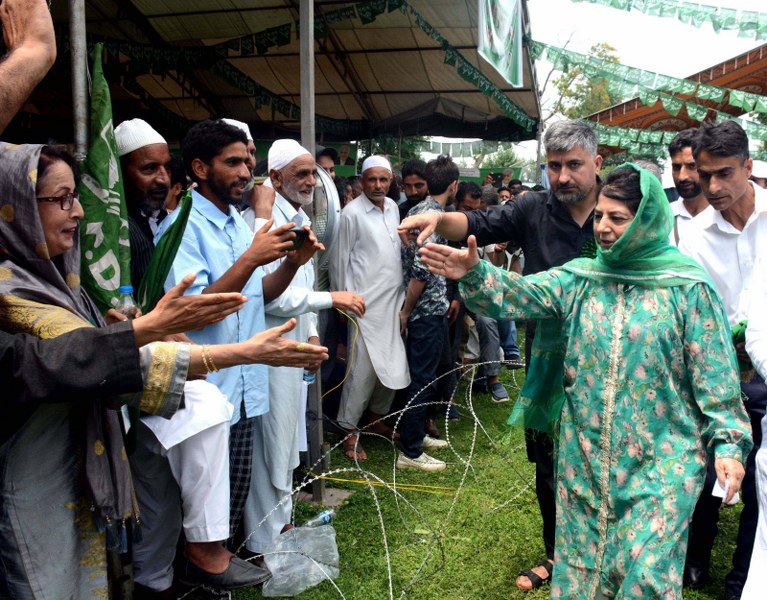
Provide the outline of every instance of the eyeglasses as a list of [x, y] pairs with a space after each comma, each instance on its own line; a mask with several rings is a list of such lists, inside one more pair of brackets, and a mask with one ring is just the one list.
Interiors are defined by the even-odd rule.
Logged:
[[75, 200], [78, 200], [78, 192], [71, 192], [64, 195], [59, 196], [47, 197], [38, 197], [35, 199], [39, 202], [50, 202], [52, 203], [57, 202], [60, 204], [61, 210], [70, 210], [74, 204]]

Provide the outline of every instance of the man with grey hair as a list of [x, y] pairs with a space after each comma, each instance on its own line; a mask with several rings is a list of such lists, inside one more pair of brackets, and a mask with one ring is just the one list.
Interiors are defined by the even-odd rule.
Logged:
[[[536, 273], [562, 264], [580, 255], [583, 245], [593, 238], [593, 211], [599, 188], [598, 174], [603, 160], [597, 152], [597, 135], [587, 124], [574, 120], [566, 120], [551, 124], [544, 135], [550, 189], [538, 192], [528, 192], [511, 203], [488, 207], [486, 211], [439, 213], [425, 213], [404, 219], [399, 228], [400, 236], [408, 240], [416, 230], [419, 246], [435, 230], [449, 240], [461, 241], [471, 235], [476, 235], [478, 245], [507, 242], [522, 249], [525, 255], [524, 275]], [[528, 458], [536, 464], [536, 491], [543, 520], [543, 535], [547, 559], [534, 568], [522, 572], [515, 583], [521, 589], [535, 589], [550, 579], [554, 556], [555, 508], [553, 462], [553, 444], [550, 438], [538, 432], [526, 431]], [[535, 323], [529, 321], [526, 328], [526, 367], [530, 365], [532, 341], [535, 335]], [[526, 394], [527, 385], [520, 394]]]
[[[303, 380], [304, 370], [296, 367], [269, 367], [269, 411], [256, 417], [252, 455], [253, 473], [244, 511], [244, 522], [247, 550], [259, 554], [265, 553], [280, 533], [291, 526], [292, 510], [293, 471], [299, 464], [299, 452], [307, 449], [305, 419], [307, 389]], [[274, 203], [270, 212], [263, 212], [258, 208], [248, 208], [242, 215], [246, 223], [257, 233], [269, 219], [273, 219], [272, 229], [290, 223], [310, 226], [309, 216], [303, 209], [311, 204], [316, 183], [317, 166], [311, 153], [293, 139], [279, 139], [274, 142], [268, 151], [269, 184], [274, 190]], [[287, 288], [275, 299], [265, 305], [265, 327], [281, 326], [292, 317], [296, 317], [296, 328], [284, 335], [300, 343], [320, 344], [315, 310], [337, 308], [362, 316], [365, 311], [364, 299], [354, 292], [340, 291], [332, 292], [314, 291], [314, 265], [312, 259], [299, 268]], [[285, 259], [279, 258], [263, 267], [266, 275], [276, 271]]]

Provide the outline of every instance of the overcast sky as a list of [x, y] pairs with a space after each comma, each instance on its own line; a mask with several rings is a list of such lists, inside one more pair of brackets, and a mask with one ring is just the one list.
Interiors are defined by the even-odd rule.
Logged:
[[[649, 16], [638, 11], [622, 11], [610, 7], [584, 2], [577, 3], [569, 0], [528, 0], [531, 33], [534, 40], [560, 47], [586, 54], [593, 44], [605, 42], [613, 46], [622, 64], [676, 77], [685, 77], [764, 44], [756, 39], [738, 37], [738, 30], [715, 33], [710, 24], [704, 24], [700, 28], [681, 22], [674, 18]], [[767, 2], [763, 0], [708, 0], [705, 5], [767, 12]], [[536, 62], [538, 84], [542, 86], [552, 66], [547, 60]], [[526, 142], [519, 145], [521, 154], [531, 157], [535, 155], [535, 142]], [[548, 103], [548, 94], [544, 91], [544, 108]]]
[[[709, 23], [698, 27], [682, 23], [674, 18], [649, 16], [638, 11], [623, 11], [601, 5], [567, 0], [528, 0], [532, 38], [538, 41], [561, 47], [570, 39], [567, 49], [586, 54], [591, 46], [600, 42], [605, 42], [616, 48], [621, 63], [626, 65], [677, 77], [687, 76], [758, 46], [763, 43], [751, 38], [740, 38], [737, 31], [722, 31], [716, 34]], [[706, 5], [767, 12], [767, 2], [763, 0], [707, 0]], [[541, 85], [550, 68], [549, 62], [538, 62], [538, 75]]]

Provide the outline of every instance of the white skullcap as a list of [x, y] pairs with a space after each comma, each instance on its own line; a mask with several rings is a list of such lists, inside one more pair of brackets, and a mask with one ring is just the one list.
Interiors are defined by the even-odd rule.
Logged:
[[753, 177], [762, 178], [767, 178], [767, 162], [759, 160], [753, 160], [752, 175]]
[[268, 152], [268, 170], [281, 170], [297, 158], [307, 154], [312, 157], [310, 152], [293, 139], [279, 139], [273, 143]]
[[154, 144], [167, 144], [166, 140], [153, 128], [144, 120], [136, 118], [122, 122], [114, 130], [118, 154], [121, 157], [143, 147]]
[[391, 173], [392, 169], [389, 161], [386, 157], [378, 155], [372, 155], [365, 159], [363, 163], [361, 172], [363, 173], [368, 169], [376, 167], [380, 167], [385, 169]]
[[220, 120], [232, 126], [236, 127], [244, 132], [248, 140], [253, 141], [253, 138], [250, 131], [249, 126], [245, 123], [234, 119], [226, 118], [221, 118]]

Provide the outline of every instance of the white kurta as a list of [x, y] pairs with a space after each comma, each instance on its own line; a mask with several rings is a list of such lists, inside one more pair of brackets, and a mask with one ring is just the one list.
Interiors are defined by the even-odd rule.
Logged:
[[[303, 381], [303, 369], [287, 367], [269, 367], [269, 387], [270, 411], [258, 418], [254, 436], [253, 471], [250, 491], [244, 513], [244, 524], [247, 534], [254, 532], [246, 544], [251, 551], [260, 551], [278, 535], [282, 526], [290, 521], [291, 502], [286, 502], [261, 525], [260, 521], [292, 491], [292, 471], [299, 465], [299, 452], [305, 433], [303, 414], [305, 410], [305, 387]], [[306, 342], [310, 337], [318, 335], [316, 310], [332, 307], [331, 293], [314, 291], [314, 263], [309, 261], [297, 271], [289, 287], [277, 298], [265, 306], [266, 327], [270, 328], [284, 324], [290, 317], [296, 317], [297, 324], [295, 329], [285, 334], [287, 338]], [[273, 228], [296, 221], [298, 216], [303, 224], [310, 225], [310, 220], [302, 209], [296, 210], [287, 200], [278, 194], [273, 207]], [[246, 211], [242, 216], [248, 224], [258, 230], [252, 211]], [[274, 272], [281, 263], [282, 258], [264, 267], [265, 275]]]
[[366, 309], [364, 317], [356, 319], [377, 376], [383, 385], [394, 390], [407, 387], [410, 381], [405, 348], [399, 329], [399, 313], [404, 301], [404, 291], [401, 257], [401, 243], [396, 229], [399, 224], [399, 213], [396, 203], [389, 198], [385, 199], [383, 213], [363, 193], [348, 204], [342, 211], [339, 237], [330, 262], [331, 289], [354, 291], [365, 299]]
[[[755, 600], [763, 598], [767, 585], [767, 547], [767, 415], [762, 420], [762, 444], [756, 455], [756, 480], [759, 508], [759, 516], [748, 576], [741, 598], [745, 600]], [[761, 257], [754, 271], [754, 287], [751, 305], [748, 315], [748, 326], [746, 332], [746, 347], [753, 364], [760, 376], [767, 379], [767, 312], [764, 307], [767, 300], [767, 240], [762, 240], [764, 245], [758, 248]]]

